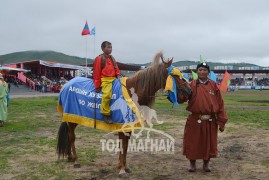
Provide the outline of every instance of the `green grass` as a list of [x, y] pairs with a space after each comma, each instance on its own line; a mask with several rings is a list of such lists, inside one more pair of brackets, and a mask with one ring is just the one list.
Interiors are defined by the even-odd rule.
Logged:
[[265, 166], [269, 168], [269, 160], [268, 159], [266, 160], [267, 159], [261, 161], [261, 165]]
[[89, 148], [80, 148], [78, 151], [78, 156], [82, 158], [79, 159], [83, 159], [79, 162], [82, 164], [89, 164], [93, 162], [95, 162], [95, 161], [97, 157], [97, 152], [96, 148], [92, 147], [87, 147]]
[[249, 111], [241, 110], [242, 111], [236, 110], [228, 110], [228, 116], [231, 123], [235, 123], [251, 125], [256, 126], [263, 128], [269, 128], [269, 111], [261, 110], [247, 110]]
[[166, 131], [170, 129], [174, 129], [175, 127], [175, 123], [171, 122], [165, 122], [165, 121], [161, 124], [154, 124], [154, 129], [160, 130], [165, 132]]
[[[0, 167], [1, 171], [0, 172], [6, 169], [8, 164], [8, 160], [7, 157], [1, 156], [0, 157]], [[2, 154], [5, 155], [5, 153]]]
[[[8, 109], [8, 121], [2, 129], [1, 127], [0, 148], [0, 174], [19, 174], [14, 179], [48, 179], [52, 177], [56, 179], [66, 179], [67, 176], [70, 180], [75, 178], [73, 172], [68, 172], [66, 167], [71, 166], [64, 160], [57, 161], [56, 148], [56, 141], [57, 133], [61, 120], [60, 114], [56, 111], [57, 97], [41, 97], [39, 98], [29, 98], [11, 99], [10, 105]], [[78, 155], [81, 159], [81, 164], [83, 165], [93, 163], [98, 156], [98, 151], [96, 148], [89, 145], [78, 149]], [[79, 137], [83, 137], [91, 139], [97, 136], [97, 139], [104, 135], [104, 131], [96, 130], [81, 126], [79, 126], [76, 134]], [[15, 166], [27, 166], [26, 170], [18, 173]], [[41, 157], [42, 160], [34, 158], [29, 161], [28, 156]], [[52, 159], [42, 159], [43, 156], [52, 156]]]
[[[223, 97], [225, 101], [225, 105], [236, 105], [240, 107], [241, 106], [269, 106], [269, 102], [268, 104], [269, 98], [269, 91], [267, 90], [260, 91], [258, 90], [237, 90], [239, 91], [231, 92], [230, 92], [223, 94]], [[267, 103], [261, 102], [265, 100], [267, 100]]]
[[[262, 128], [269, 129], [269, 91], [249, 90], [239, 90], [234, 92], [230, 92], [223, 94], [224, 103], [227, 108], [226, 109], [229, 121], [227, 123], [244, 124], [250, 126]], [[171, 108], [172, 104], [168, 101], [167, 101], [165, 97], [161, 96], [156, 99], [155, 109], [160, 117], [171, 118], [186, 119], [189, 113], [184, 109], [186, 109], [187, 103], [179, 105], [178, 107]], [[158, 128], [168, 125], [164, 123], [165, 124], [157, 125]], [[267, 103], [263, 102], [267, 100]]]

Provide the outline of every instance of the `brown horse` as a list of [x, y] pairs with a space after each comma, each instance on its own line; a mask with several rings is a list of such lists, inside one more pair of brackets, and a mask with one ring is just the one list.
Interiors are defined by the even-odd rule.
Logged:
[[[155, 94], [159, 89], [164, 89], [168, 75], [168, 71], [167, 68], [172, 64], [173, 58], [170, 60], [164, 61], [162, 57], [163, 56], [162, 52], [158, 52], [155, 56], [151, 65], [147, 68], [139, 71], [133, 76], [127, 79], [126, 83], [126, 87], [131, 95], [130, 89], [133, 88], [138, 97], [138, 104], [150, 107], [154, 104], [155, 98]], [[68, 159], [74, 161], [74, 167], [80, 167], [76, 151], [75, 144], [75, 129], [78, 124], [67, 122], [62, 122], [58, 132], [57, 152], [59, 156], [68, 157]], [[127, 166], [126, 159], [128, 146], [129, 136], [122, 132], [118, 133], [121, 143], [123, 151], [119, 152], [119, 162], [118, 167], [120, 170], [119, 175], [126, 175], [126, 172], [130, 171]], [[177, 98], [178, 102], [181, 103], [186, 102], [191, 93], [190, 85], [183, 79], [178, 76], [174, 76], [177, 86], [178, 97]], [[159, 60], [162, 59], [162, 62]]]

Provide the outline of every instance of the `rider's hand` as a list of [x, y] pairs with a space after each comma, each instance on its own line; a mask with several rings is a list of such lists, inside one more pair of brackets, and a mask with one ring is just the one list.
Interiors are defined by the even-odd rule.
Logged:
[[98, 94], [101, 90], [101, 87], [97, 88], [96, 87], [96, 91]]
[[219, 129], [222, 133], [224, 130], [224, 128], [220, 127], [219, 128]]

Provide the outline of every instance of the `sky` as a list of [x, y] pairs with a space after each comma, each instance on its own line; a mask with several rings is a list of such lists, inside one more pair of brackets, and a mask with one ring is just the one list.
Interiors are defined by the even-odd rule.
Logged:
[[[269, 0], [263, 0], [141, 0], [27, 0], [2, 0], [0, 4], [0, 55], [16, 52], [32, 50], [52, 50], [74, 56], [93, 58], [102, 53], [100, 46], [103, 41], [111, 41], [113, 48], [112, 54], [116, 60], [125, 63], [143, 63], [150, 62], [154, 55], [162, 49], [165, 58], [174, 57], [174, 61], [189, 60], [198, 61], [200, 54], [206, 61], [213, 62], [235, 63], [245, 62], [267, 67], [269, 63]], [[96, 36], [80, 36], [87, 19], [90, 30], [94, 25], [96, 29]]]

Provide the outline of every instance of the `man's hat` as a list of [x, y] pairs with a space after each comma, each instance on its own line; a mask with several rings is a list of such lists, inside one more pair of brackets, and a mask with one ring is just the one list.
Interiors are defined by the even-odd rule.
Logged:
[[210, 68], [207, 63], [203, 60], [201, 54], [200, 56], [200, 64], [198, 64], [196, 70], [198, 70], [198, 68], [202, 67], [208, 69], [208, 72], [210, 72]]

